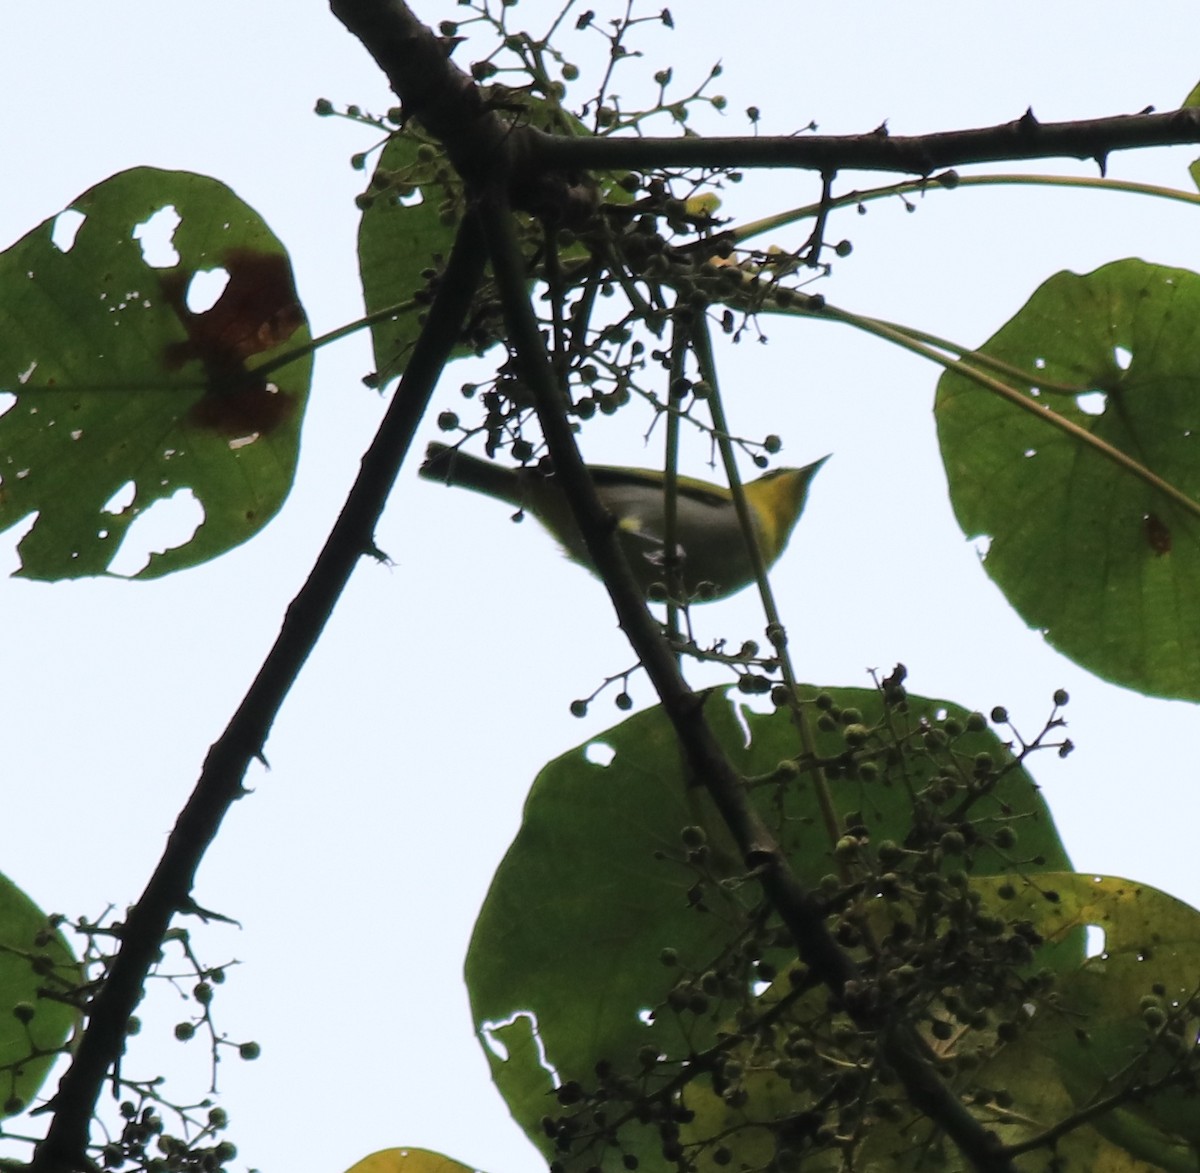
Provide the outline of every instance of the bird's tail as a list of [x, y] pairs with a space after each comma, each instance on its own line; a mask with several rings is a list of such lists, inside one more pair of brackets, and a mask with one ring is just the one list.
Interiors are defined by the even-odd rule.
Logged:
[[519, 507], [525, 504], [526, 493], [519, 471], [510, 467], [505, 467], [494, 461], [481, 459], [470, 454], [437, 442], [428, 444], [425, 461], [418, 470], [420, 477], [450, 485], [462, 486]]

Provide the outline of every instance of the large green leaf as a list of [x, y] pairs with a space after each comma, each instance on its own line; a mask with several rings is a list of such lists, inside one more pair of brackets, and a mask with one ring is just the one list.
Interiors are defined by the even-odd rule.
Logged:
[[[260, 217], [220, 182], [196, 174], [139, 168], [110, 177], [73, 201], [70, 208], [85, 217], [67, 251], [54, 245], [55, 219], [48, 220], [0, 256], [0, 387], [17, 398], [0, 420], [0, 529], [37, 512], [37, 522], [21, 543], [22, 575], [50, 580], [104, 573], [130, 524], [154, 502], [190, 488], [204, 510], [204, 521], [189, 542], [153, 557], [139, 576], [152, 577], [210, 559], [252, 536], [276, 513], [291, 486], [311, 371], [308, 353], [264, 377], [253, 368], [311, 340], [285, 251]], [[144, 253], [141, 226], [170, 209], [181, 219], [170, 242], [178, 258], [164, 263]], [[224, 270], [229, 280], [216, 303], [200, 313], [188, 307], [189, 288], [196, 273]], [[132, 502], [121, 507], [113, 500], [131, 486]]]
[[[990, 538], [983, 565], [1027, 623], [1043, 631], [1049, 643], [1100, 677], [1150, 694], [1200, 700], [1200, 518], [1104, 455], [950, 369], [939, 382], [936, 408], [939, 436], [955, 512], [966, 535]], [[1044, 412], [1056, 412], [1137, 461], [1193, 500], [1200, 500], [1200, 275], [1125, 259], [1084, 276], [1061, 272], [1042, 285], [1022, 310], [980, 349], [1030, 374], [1031, 397]], [[1050, 381], [1079, 387], [1079, 395], [1036, 391]]]
[[358, 1161], [346, 1173], [474, 1173], [473, 1168], [431, 1150], [405, 1147], [382, 1150], [374, 1153]]
[[1040, 924], [1092, 925], [1104, 932], [1103, 951], [1060, 980], [1055, 1007], [1039, 1013], [1026, 1049], [1052, 1054], [1077, 1107], [1085, 1109], [1130, 1087], [1139, 1089], [1121, 1105], [1095, 1118], [1094, 1127], [1108, 1140], [1156, 1166], [1185, 1173], [1195, 1170], [1200, 1159], [1200, 1065], [1196, 1044], [1200, 1010], [1197, 1000], [1200, 977], [1200, 912], [1151, 886], [1119, 878], [1074, 875], [1050, 878], [1057, 898], [1051, 906], [1035, 898]]
[[79, 968], [62, 936], [31, 900], [7, 878], [0, 875], [0, 1088], [0, 1116], [15, 1114], [31, 1103], [59, 1051], [81, 1018], [70, 1001], [80, 982]]
[[[358, 240], [359, 262], [367, 314], [380, 316], [371, 325], [377, 379], [382, 383], [402, 373], [432, 295], [433, 282], [450, 251], [466, 204], [461, 182], [439, 147], [416, 125], [410, 125], [388, 138], [366, 192], [359, 198], [363, 208]], [[505, 117], [554, 133], [579, 137], [590, 134], [581, 122], [555, 101], [505, 89], [497, 93], [497, 107]], [[486, 287], [478, 298], [465, 342], [454, 352], [458, 357], [487, 347], [499, 326], [499, 305]], [[608, 202], [628, 203], [632, 197], [620, 186], [621, 173], [603, 172], [596, 177], [598, 188]], [[523, 215], [518, 221], [528, 233], [527, 252], [542, 249], [542, 228]], [[587, 254], [578, 242], [562, 251], [560, 260], [578, 260]]]
[[[628, 720], [545, 767], [533, 784], [520, 831], [498, 871], [476, 926], [465, 966], [472, 1007], [499, 1088], [530, 1139], [554, 1151], [539, 1122], [553, 1107], [551, 1066], [561, 1081], [592, 1082], [597, 1062], [635, 1071], [639, 1051], [648, 1046], [676, 1060], [710, 1044], [730, 1008], [686, 1019], [663, 1009], [680, 974], [703, 974], [746, 932], [757, 892], [702, 788], [688, 785], [671, 725], [656, 708]], [[961, 733], [967, 714], [950, 703], [909, 697], [907, 711], [883, 713], [879, 694], [873, 690], [829, 689], [835, 709], [858, 709], [863, 725], [887, 729], [880, 743], [908, 745], [904, 777], [846, 775], [832, 783], [835, 805], [867, 828], [871, 841], [905, 841], [913, 825], [914, 801], [927, 802], [933, 777], [969, 779], [977, 754], [988, 754], [997, 764], [1012, 760], [992, 732]], [[837, 869], [810, 782], [785, 771], [778, 783], [763, 782], [752, 791], [802, 879], [812, 886]], [[971, 811], [972, 824], [983, 837], [999, 822], [1020, 832], [1019, 857], [1033, 869], [1069, 867], [1041, 794], [1024, 771], [1013, 766]], [[741, 773], [764, 777], [798, 753], [794, 727], [787, 712], [760, 715], [742, 711], [719, 693], [705, 703], [711, 727]], [[1012, 856], [982, 845], [973, 859], [976, 874], [1007, 872]], [[702, 867], [689, 862], [681, 834], [684, 827], [703, 829], [707, 855]], [[833, 758], [847, 749], [841, 727], [818, 734], [817, 753]], [[967, 789], [943, 784], [947, 820]], [[656, 1160], [653, 1137], [643, 1151], [631, 1140], [625, 1150]], [[768, 956], [781, 969], [792, 955], [781, 948]], [[663, 965], [662, 950], [669, 948], [674, 965]], [[947, 720], [960, 726], [942, 740]]]
[[[1200, 84], [1196, 84], [1189, 93], [1182, 104], [1183, 108], [1195, 107], [1200, 106]], [[1196, 186], [1200, 188], [1200, 159], [1189, 165], [1189, 174]]]
[[461, 190], [435, 149], [414, 130], [394, 134], [384, 146], [367, 192], [358, 235], [359, 265], [367, 314], [376, 315], [393, 306], [397, 312], [373, 323], [371, 331], [377, 378], [382, 383], [402, 373], [430, 299], [428, 274], [448, 256], [456, 234], [456, 221], [461, 212]]

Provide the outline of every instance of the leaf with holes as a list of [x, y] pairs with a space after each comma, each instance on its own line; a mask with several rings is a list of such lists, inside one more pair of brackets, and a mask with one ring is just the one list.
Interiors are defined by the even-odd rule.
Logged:
[[0, 1069], [4, 1074], [4, 1090], [0, 1097], [0, 1116], [16, 1114], [31, 1103], [61, 1048], [81, 1020], [73, 1001], [81, 981], [80, 969], [63, 937], [25, 893], [0, 874]]
[[367, 193], [361, 198], [365, 203], [358, 236], [359, 264], [367, 313], [378, 318], [371, 327], [376, 376], [380, 386], [402, 373], [421, 326], [419, 317], [431, 300], [429, 275], [448, 256], [456, 234], [455, 219], [461, 210], [461, 188], [433, 146], [423, 141], [415, 130], [393, 134], [384, 147]]
[[[1029, 373], [1030, 412], [982, 388], [952, 368], [939, 381], [936, 404], [938, 432], [956, 516], [967, 537], [987, 537], [984, 567], [1027, 623], [1042, 630], [1050, 644], [1102, 678], [1152, 694], [1200, 700], [1200, 515], [1048, 421], [1044, 416], [1053, 411], [1144, 466], [1193, 502], [1200, 500], [1200, 275], [1131, 259], [1112, 263], [1088, 275], [1058, 273], [1039, 288], [1024, 308], [979, 351]], [[1052, 391], [1051, 382], [1077, 388], [1077, 393]]]
[[[543, 768], [530, 791], [519, 833], [498, 870], [475, 927], [465, 968], [472, 1009], [497, 1085], [516, 1119], [548, 1156], [559, 1156], [541, 1121], [554, 1107], [551, 1068], [564, 1083], [594, 1084], [597, 1064], [605, 1061], [618, 1075], [641, 1078], [644, 1048], [667, 1057], [666, 1066], [708, 1047], [756, 973], [749, 961], [759, 957], [781, 971], [795, 956], [789, 944], [763, 945], [760, 895], [705, 791], [686, 777], [673, 728], [658, 707], [632, 717]], [[914, 842], [916, 811], [935, 812], [936, 836], [956, 821], [973, 837], [975, 875], [1008, 871], [1015, 850], [1035, 870], [1070, 867], [1038, 789], [991, 730], [964, 732], [968, 715], [955, 705], [909, 695], [904, 710], [885, 709], [875, 689], [829, 689], [830, 711], [871, 731], [859, 751], [879, 772], [846, 770], [830, 782], [834, 804], [870, 842]], [[714, 734], [741, 774], [759, 780], [751, 794], [803, 882], [814, 887], [838, 868], [808, 773], [775, 772], [799, 752], [790, 713], [754, 714], [714, 691], [704, 708]], [[728, 966], [730, 957], [742, 957], [750, 973], [693, 990], [712, 1004], [702, 1012], [690, 998], [681, 1006], [677, 982]], [[847, 747], [842, 724], [816, 733], [816, 752], [832, 773]], [[661, 1139], [654, 1128], [621, 1139], [624, 1150], [650, 1163], [660, 1160]], [[615, 1148], [601, 1162], [582, 1144], [571, 1152], [571, 1167], [621, 1168]], [[985, 786], [977, 779], [983, 756], [999, 771]], [[1002, 828], [1008, 847], [993, 846], [988, 838]], [[956, 870], [962, 857], [946, 857]]]
[[[451, 249], [466, 205], [462, 184], [437, 143], [425, 136], [418, 126], [411, 125], [387, 139], [367, 190], [359, 197], [363, 209], [358, 238], [359, 264], [367, 313], [375, 317], [371, 327], [377, 381], [380, 385], [402, 374], [442, 266]], [[506, 90], [497, 95], [498, 108], [515, 121], [526, 122], [548, 132], [581, 137], [590, 135], [582, 123], [556, 102]], [[486, 349], [501, 334], [500, 307], [493, 290], [486, 285], [477, 298], [462, 343], [453, 353], [458, 357]], [[621, 187], [622, 172], [601, 172], [595, 177], [599, 191], [607, 203], [629, 203], [632, 197]], [[518, 219], [529, 229], [525, 250], [542, 253], [542, 232], [524, 215]], [[561, 246], [559, 260], [578, 262], [588, 254], [579, 243]]]
[[[138, 577], [152, 577], [211, 559], [252, 536], [277, 512], [292, 484], [311, 372], [308, 352], [269, 371], [266, 366], [311, 341], [286, 252], [259, 216], [222, 183], [196, 174], [137, 168], [108, 178], [71, 203], [72, 211], [42, 224], [0, 256], [0, 385], [10, 403], [0, 419], [0, 529], [37, 513], [36, 523], [20, 544], [21, 575], [44, 580], [105, 573], [131, 524], [156, 502], [191, 492], [205, 518], [189, 541], [154, 556]], [[226, 282], [211, 306], [197, 302], [205, 279]], [[150, 248], [156, 229], [177, 222], [171, 242]], [[61, 236], [69, 216], [78, 222], [73, 241]]]
[[[1068, 968], [1056, 964], [1053, 992], [1035, 1008], [1013, 1043], [998, 1054], [983, 1075], [997, 1086], [1018, 1085], [1032, 1068], [1053, 1065], [1067, 1099], [1052, 1113], [1035, 1102], [1015, 1103], [1014, 1118], [1036, 1121], [1035, 1133], [1074, 1109], [1094, 1112], [1078, 1140], [1115, 1145], [1157, 1169], [1195, 1171], [1200, 1150], [1200, 1117], [1197, 1113], [1197, 1032], [1200, 1027], [1200, 912], [1151, 886], [1119, 878], [1074, 874], [1041, 874], [1033, 880], [1015, 875], [996, 882], [978, 881], [977, 888], [1012, 893], [1005, 902], [1008, 916], [1026, 916], [1042, 936], [1051, 942], [1089, 925], [1103, 932], [1103, 946], [1083, 962]], [[1079, 1168], [1101, 1168], [1096, 1162], [1079, 1161]]]
[[[1183, 109], [1200, 106], [1200, 84], [1198, 84], [1189, 92], [1182, 105]], [[1189, 164], [1189, 174], [1196, 186], [1200, 188], [1200, 159]]]

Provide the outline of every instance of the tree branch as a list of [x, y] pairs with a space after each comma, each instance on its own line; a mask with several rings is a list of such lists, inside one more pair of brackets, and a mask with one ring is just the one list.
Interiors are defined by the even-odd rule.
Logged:
[[120, 947], [100, 990], [88, 1009], [88, 1025], [51, 1104], [53, 1119], [30, 1167], [35, 1173], [94, 1168], [86, 1158], [91, 1119], [105, 1076], [123, 1052], [129, 1018], [135, 1010], [173, 916], [192, 907], [190, 896], [197, 868], [232, 803], [246, 792], [242, 782], [251, 759], [262, 759], [266, 739], [283, 702], [318, 639], [359, 558], [374, 553], [374, 530], [411, 440], [446, 361], [455, 345], [483, 271], [483, 253], [477, 220], [470, 216], [463, 224], [411, 359], [376, 435], [363, 458], [360, 472], [310, 575], [288, 609], [278, 637], [236, 713], [207, 756], [197, 785], [179, 816], [160, 861], [140, 900], [131, 908], [120, 931]]
[[915, 136], [891, 136], [884, 129], [863, 135], [751, 137], [620, 137], [572, 138], [528, 130], [526, 149], [530, 165], [548, 168], [645, 169], [669, 167], [747, 167], [807, 169], [829, 174], [842, 170], [897, 172], [924, 176], [945, 168], [971, 164], [1062, 157], [1096, 160], [1103, 175], [1107, 158], [1114, 151], [1200, 142], [1200, 107], [1190, 107], [1159, 114], [1126, 115], [1071, 122], [1041, 124], [1030, 111], [1017, 120], [992, 127]]
[[504, 175], [514, 206], [565, 225], [583, 222], [594, 210], [598, 201], [595, 184], [575, 167], [539, 163], [525, 156], [537, 139], [531, 127], [514, 125], [499, 117], [478, 85], [449, 58], [454, 46], [440, 39], [415, 16], [404, 0], [330, 0], [331, 12], [362, 42], [388, 78], [390, 86], [401, 100], [406, 117], [413, 117], [444, 146], [452, 164], [468, 185], [481, 186]]
[[527, 293], [528, 276], [503, 191], [493, 190], [480, 200], [479, 207], [494, 275], [504, 310], [507, 333], [533, 397], [554, 470], [571, 505], [590, 558], [606, 585], [620, 624], [658, 694], [692, 775], [707, 789], [741, 851], [747, 870], [758, 877], [766, 896], [794, 938], [800, 958], [841, 1001], [859, 1028], [880, 1034], [884, 1055], [903, 1083], [914, 1106], [941, 1127], [980, 1173], [1012, 1173], [1013, 1167], [994, 1137], [942, 1080], [924, 1043], [908, 1023], [889, 1023], [876, 1011], [849, 996], [848, 984], [858, 978], [857, 964], [829, 933], [823, 906], [797, 879], [776, 839], [751, 802], [748, 790], [704, 718], [703, 699], [688, 687], [658, 624], [650, 614], [620, 547], [614, 522], [601, 503], [579, 453], [564, 402]]

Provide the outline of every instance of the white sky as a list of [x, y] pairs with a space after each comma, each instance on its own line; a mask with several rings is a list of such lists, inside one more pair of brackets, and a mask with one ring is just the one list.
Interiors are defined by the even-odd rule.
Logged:
[[[196, 899], [245, 926], [199, 934], [205, 960], [241, 959], [215, 1003], [220, 1027], [264, 1046], [257, 1064], [224, 1063], [221, 1080], [243, 1161], [260, 1169], [340, 1170], [383, 1146], [425, 1145], [497, 1173], [531, 1173], [540, 1163], [493, 1090], [472, 1031], [459, 971], [472, 923], [538, 766], [618, 720], [603, 701], [581, 722], [566, 707], [629, 662], [601, 590], [529, 525], [513, 530], [501, 506], [416, 481], [407, 469], [377, 536], [395, 567], [363, 564], [267, 745], [272, 771], [257, 770], [202, 871]], [[828, 684], [865, 684], [865, 669], [907, 662], [912, 690], [984, 709], [1001, 702], [1032, 735], [1063, 685], [1077, 753], [1063, 766], [1048, 756], [1034, 765], [1079, 868], [1133, 876], [1200, 904], [1200, 886], [1184, 831], [1199, 815], [1193, 708], [1144, 699], [1093, 680], [1055, 654], [1009, 610], [952, 521], [929, 414], [936, 370], [835, 325], [766, 322], [771, 346], [747, 342], [725, 357], [724, 380], [735, 429], [783, 434], [790, 464], [832, 452], [776, 581], [802, 677]], [[48, 909], [93, 916], [136, 899], [205, 754], [243, 693], [338, 509], [384, 406], [359, 380], [373, 365], [362, 337], [320, 354], [296, 487], [281, 515], [258, 539], [209, 566], [149, 584], [0, 582], [0, 661], [9, 683], [0, 726], [0, 868]], [[190, 169], [221, 178], [256, 208], [289, 246], [314, 334], [361, 313], [354, 249], [360, 176], [346, 160], [376, 140], [370, 131], [310, 115], [317, 96], [381, 111], [393, 103], [374, 64], [321, 3], [58, 2], [0, 12], [3, 189], [0, 246], [6, 246], [106, 175], [139, 163]], [[924, 132], [1011, 120], [1029, 106], [1045, 121], [1177, 106], [1197, 80], [1197, 8], [1186, 1], [1074, 3], [797, 5], [680, 0], [675, 36], [648, 36], [648, 72], [671, 63], [682, 85], [722, 58], [730, 115], [706, 128], [739, 134], [745, 105], [760, 105], [766, 132], [787, 132], [815, 118], [823, 132]], [[1129, 256], [1200, 269], [1196, 210], [1124, 196], [992, 189], [930, 195], [908, 216], [897, 202], [835, 219], [831, 234], [856, 246], [822, 291], [836, 303], [977, 345], [1011, 315], [1047, 275]], [[175, 1044], [170, 1028], [186, 1007], [165, 996], [131, 1056], [130, 1072], [184, 1071], [179, 1096], [204, 1087], [202, 1043]], [[778, 173], [745, 182], [736, 207], [753, 216], [813, 199], [811, 177]], [[1186, 187], [1187, 149], [1113, 157], [1112, 174]], [[641, 420], [617, 418], [586, 437], [590, 457], [642, 464]], [[704, 612], [706, 633], [758, 638], [762, 624], [744, 597]], [[416, 0], [430, 22], [462, 14], [450, 0]], [[437, 403], [459, 407], [453, 372]], [[15, 567], [11, 534], [0, 541], [5, 571]], [[1066, 162], [1043, 169], [1085, 175], [1090, 168]]]

